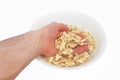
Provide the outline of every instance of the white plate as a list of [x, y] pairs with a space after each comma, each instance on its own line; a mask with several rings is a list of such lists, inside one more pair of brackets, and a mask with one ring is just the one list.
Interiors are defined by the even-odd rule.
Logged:
[[[31, 30], [35, 30], [40, 28], [54, 21], [56, 22], [60, 22], [65, 24], [69, 24], [84, 28], [86, 30], [91, 33], [94, 37], [96, 42], [96, 48], [94, 52], [95, 56], [92, 60], [85, 64], [78, 66], [79, 67], [83, 67], [94, 62], [95, 60], [96, 62], [99, 57], [100, 59], [100, 57], [103, 53], [104, 49], [105, 51], [106, 43], [106, 36], [105, 32], [102, 27], [99, 23], [100, 22], [98, 22], [94, 19], [84, 14], [78, 12], [70, 11], [62, 11], [64, 12], [60, 11], [62, 12], [57, 12], [49, 14], [45, 16], [44, 16], [37, 21], [33, 24]], [[47, 66], [49, 67], [48, 65], [53, 66], [53, 65], [48, 64], [43, 60], [42, 60], [40, 56], [38, 59], [39, 60], [42, 62], [44, 63], [42, 64], [47, 64]]]

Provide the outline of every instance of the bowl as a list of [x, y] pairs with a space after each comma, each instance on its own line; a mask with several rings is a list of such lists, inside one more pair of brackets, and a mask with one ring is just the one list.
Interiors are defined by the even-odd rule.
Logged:
[[[78, 67], [82, 67], [87, 66], [92, 63], [98, 60], [103, 53], [104, 49], [105, 51], [106, 43], [106, 34], [103, 28], [100, 23], [91, 17], [79, 12], [69, 11], [62, 11], [58, 12], [52, 13], [42, 17], [37, 21], [33, 24], [30, 30], [34, 30], [39, 29], [52, 22], [61, 22], [61, 23], [74, 25], [85, 29], [87, 31], [91, 33], [91, 34], [95, 39], [96, 44], [96, 48], [93, 53], [94, 55], [94, 57], [89, 61], [85, 64], [79, 65], [81, 66], [75, 66]], [[50, 64], [49, 64], [40, 57], [37, 58], [37, 59], [44, 64], [51, 66], [57, 67], [57, 66]]]

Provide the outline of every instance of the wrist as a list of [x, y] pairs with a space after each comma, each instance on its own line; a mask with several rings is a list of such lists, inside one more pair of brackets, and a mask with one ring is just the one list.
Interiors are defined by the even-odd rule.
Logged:
[[35, 49], [34, 49], [36, 54], [36, 58], [37, 57], [42, 54], [41, 52], [42, 44], [41, 46], [42, 41], [41, 43], [42, 39], [42, 31], [40, 29], [32, 32], [34, 37], [34, 43], [33, 43], [35, 47]]
[[32, 60], [38, 56], [39, 54], [38, 55], [39, 50], [38, 52], [39, 48], [38, 50], [39, 46], [39, 38], [40, 36], [37, 31], [32, 31], [28, 32], [22, 35], [23, 37], [21, 41], [19, 43], [21, 44], [17, 44], [18, 46], [18, 50], [21, 50], [18, 52], [22, 52], [20, 56], [21, 57], [23, 58], [21, 59], [26, 59], [24, 60], [28, 59]]

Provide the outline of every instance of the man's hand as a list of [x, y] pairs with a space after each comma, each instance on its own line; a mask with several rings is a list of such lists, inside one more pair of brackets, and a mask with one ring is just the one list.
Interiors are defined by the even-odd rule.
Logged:
[[41, 55], [50, 56], [55, 55], [57, 52], [56, 47], [55, 49], [54, 42], [55, 40], [58, 36], [61, 31], [66, 31], [67, 29], [67, 27], [63, 24], [55, 22], [52, 23], [38, 30], [34, 31], [28, 32], [24, 34], [17, 36], [1, 41], [0, 42], [0, 80], [14, 80], [15, 77], [29, 64], [32, 60]]
[[[54, 22], [52, 23], [51, 23], [38, 30], [34, 31], [28, 32], [24, 34], [17, 36], [1, 41], [0, 42], [0, 80], [12, 80], [27, 66], [32, 60], [41, 55], [48, 56], [52, 56], [59, 52], [55, 49], [55, 43], [54, 43], [58, 36], [59, 36], [60, 32], [67, 31], [68, 29], [69, 28], [65, 25], [61, 23]], [[74, 52], [79, 52], [85, 50], [87, 50], [87, 46], [84, 46], [84, 48], [78, 47], [74, 49]], [[81, 35], [79, 36], [85, 38], [84, 37], [83, 35], [81, 36]]]

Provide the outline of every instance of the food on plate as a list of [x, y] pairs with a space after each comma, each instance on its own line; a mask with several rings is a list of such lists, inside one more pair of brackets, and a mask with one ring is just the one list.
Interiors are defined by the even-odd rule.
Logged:
[[67, 29], [69, 30], [65, 32], [61, 32], [58, 37], [55, 41], [55, 46], [58, 51], [58, 53], [54, 56], [48, 57], [44, 57], [45, 60], [49, 63], [59, 66], [64, 67], [68, 67], [77, 66], [83, 64], [87, 62], [91, 59], [93, 51], [94, 51], [96, 46], [94, 38], [90, 33], [82, 29], [75, 26], [69, 25], [67, 25], [69, 29]]

